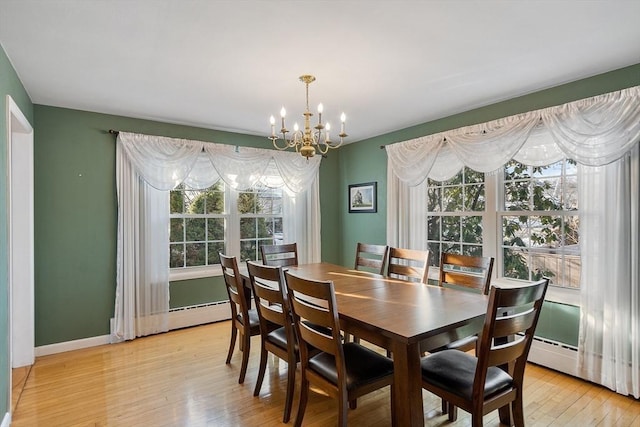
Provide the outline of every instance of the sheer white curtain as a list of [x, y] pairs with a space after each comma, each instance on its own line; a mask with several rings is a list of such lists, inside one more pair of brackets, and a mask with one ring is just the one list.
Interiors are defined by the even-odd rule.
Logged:
[[580, 235], [582, 250], [593, 262], [583, 262], [581, 289], [581, 325], [579, 337], [579, 363], [581, 374], [584, 378], [601, 384], [620, 393], [640, 398], [640, 288], [638, 279], [640, 260], [639, 244], [640, 226], [639, 210], [640, 206], [640, 165], [638, 144], [619, 160], [605, 166], [581, 168], [581, 187], [588, 190], [579, 192], [581, 211]]
[[168, 192], [183, 182], [192, 188], [205, 189], [221, 179], [234, 189], [246, 189], [259, 182], [270, 187], [284, 187], [288, 195], [285, 212], [294, 216], [296, 222], [287, 225], [284, 231], [286, 241], [300, 241], [301, 260], [308, 262], [320, 261], [320, 238], [318, 170], [321, 160], [319, 156], [306, 160], [299, 154], [155, 136], [120, 132], [117, 139], [116, 154], [116, 181], [118, 197], [117, 264], [115, 310], [111, 331], [112, 343], [168, 330], [169, 292], [169, 204]]
[[[634, 157], [628, 153], [637, 148], [640, 137], [640, 86], [626, 89], [566, 104], [388, 145], [387, 243], [391, 245], [411, 244], [407, 238], [420, 231], [426, 219], [412, 213], [416, 207], [409, 189], [424, 183], [427, 177], [441, 181], [454, 177], [465, 165], [479, 172], [496, 173], [510, 158], [534, 166], [547, 165], [566, 157], [577, 160], [580, 177], [579, 183], [581, 222], [581, 253], [582, 257], [581, 292], [582, 298], [579, 355], [583, 375], [624, 394], [640, 395], [640, 337], [638, 332], [640, 296], [637, 270], [639, 233], [637, 228], [638, 172], [630, 172]], [[627, 298], [625, 308], [613, 314], [619, 300], [594, 297], [609, 292], [608, 297]], [[603, 224], [618, 228], [618, 233], [604, 231]], [[604, 276], [613, 271], [622, 275], [613, 280]], [[414, 236], [414, 243], [421, 244]], [[607, 257], [601, 256], [606, 249]], [[596, 231], [594, 224], [601, 226]]]

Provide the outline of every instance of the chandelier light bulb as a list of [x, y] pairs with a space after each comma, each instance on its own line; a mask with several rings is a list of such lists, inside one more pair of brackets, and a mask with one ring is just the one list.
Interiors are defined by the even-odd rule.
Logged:
[[299, 130], [299, 126], [297, 122], [295, 123], [294, 124], [294, 132], [298, 132]]
[[318, 106], [317, 110], [319, 114], [322, 114], [323, 110], [323, 105], [321, 102]]
[[271, 115], [270, 118], [270, 123], [272, 126], [275, 125], [275, 119], [273, 115]]
[[282, 118], [285, 118], [286, 116], [286, 111], [284, 107], [282, 107], [281, 111], [280, 109], [280, 114]]

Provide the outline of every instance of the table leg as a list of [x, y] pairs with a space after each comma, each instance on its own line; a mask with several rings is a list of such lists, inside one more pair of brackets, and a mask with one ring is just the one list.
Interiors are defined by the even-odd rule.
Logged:
[[394, 363], [394, 397], [392, 418], [393, 420], [393, 426], [399, 427], [412, 426], [424, 426], [424, 419], [422, 394], [419, 343], [409, 344], [394, 341], [392, 347]]

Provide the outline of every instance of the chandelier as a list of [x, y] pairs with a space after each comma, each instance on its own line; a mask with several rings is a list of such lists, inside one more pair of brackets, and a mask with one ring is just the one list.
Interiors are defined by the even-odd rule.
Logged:
[[[281, 118], [281, 127], [280, 132], [281, 136], [276, 134], [275, 129], [275, 120], [274, 116], [270, 116], [271, 132], [269, 139], [271, 139], [275, 148], [279, 150], [285, 150], [289, 148], [293, 148], [308, 160], [315, 155], [317, 150], [322, 154], [326, 154], [329, 149], [333, 149], [342, 145], [343, 139], [348, 136], [345, 132], [345, 123], [346, 117], [343, 112], [341, 116], [341, 130], [338, 136], [340, 142], [335, 142], [331, 140], [330, 133], [331, 128], [329, 123], [323, 124], [322, 119], [323, 108], [322, 104], [318, 104], [318, 122], [312, 129], [311, 124], [311, 118], [314, 114], [309, 111], [309, 84], [315, 81], [315, 77], [311, 75], [303, 75], [298, 79], [306, 85], [306, 109], [303, 114], [304, 118], [304, 129], [300, 129], [297, 122], [294, 124], [293, 133], [288, 136], [289, 131], [285, 125], [286, 110], [283, 106], [280, 112]], [[281, 146], [280, 140], [285, 144]]]

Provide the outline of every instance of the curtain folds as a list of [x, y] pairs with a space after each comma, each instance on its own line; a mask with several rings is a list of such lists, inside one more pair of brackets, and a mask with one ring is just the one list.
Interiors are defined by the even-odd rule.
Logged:
[[168, 330], [169, 292], [169, 191], [182, 183], [194, 189], [205, 189], [221, 180], [232, 188], [239, 190], [247, 189], [259, 182], [270, 187], [283, 187], [287, 195], [284, 210], [292, 219], [284, 231], [285, 240], [299, 242], [300, 258], [303, 262], [320, 262], [320, 237], [318, 172], [321, 156], [305, 159], [297, 153], [234, 146], [166, 137], [120, 132], [117, 139], [116, 154], [116, 182], [118, 198], [117, 259], [115, 311], [111, 331], [112, 343]]
[[387, 224], [387, 244], [423, 249], [427, 246], [416, 235], [427, 236], [423, 231], [427, 218], [417, 214], [416, 197], [424, 197], [425, 191], [412, 192], [424, 185], [427, 178], [444, 181], [454, 177], [465, 165], [479, 172], [494, 173], [511, 159], [533, 166], [548, 165], [568, 157], [578, 162], [581, 269], [581, 311], [578, 370], [584, 378], [600, 383], [620, 393], [640, 398], [640, 285], [639, 281], [640, 237], [640, 170], [638, 155], [640, 136], [640, 86], [619, 91], [527, 113], [388, 145]]
[[456, 175], [464, 165], [480, 172], [493, 173], [513, 158], [523, 163], [533, 165], [543, 165], [552, 163], [566, 157], [574, 159], [580, 164], [591, 166], [601, 166], [619, 159], [640, 139], [640, 86], [561, 105], [539, 110], [397, 143], [386, 146], [390, 167], [401, 181], [411, 186], [417, 185], [428, 177], [440, 180], [446, 180]]

